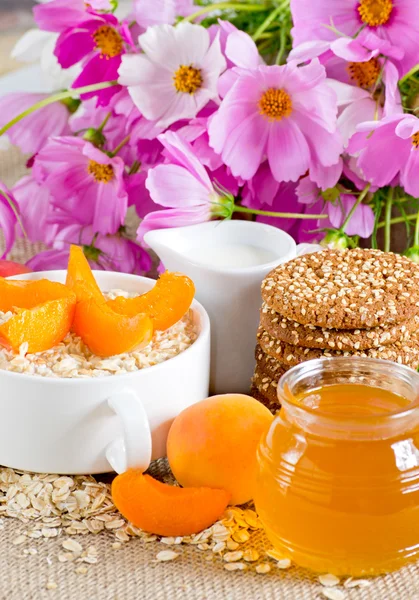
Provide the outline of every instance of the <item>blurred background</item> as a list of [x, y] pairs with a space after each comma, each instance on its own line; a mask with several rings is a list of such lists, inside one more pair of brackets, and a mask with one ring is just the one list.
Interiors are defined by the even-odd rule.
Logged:
[[0, 0], [0, 76], [10, 72], [22, 66], [22, 64], [10, 58], [10, 52], [18, 38], [27, 30], [33, 26], [32, 12], [32, 8], [34, 4], [33, 0]]

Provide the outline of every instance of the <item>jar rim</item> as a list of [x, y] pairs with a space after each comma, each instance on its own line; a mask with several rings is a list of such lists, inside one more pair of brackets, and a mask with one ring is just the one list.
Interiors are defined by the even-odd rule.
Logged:
[[[303, 362], [288, 370], [281, 378], [278, 383], [277, 392], [279, 400], [286, 410], [301, 421], [321, 423], [326, 427], [334, 429], [336, 433], [344, 428], [346, 432], [350, 429], [353, 434], [374, 433], [382, 434], [386, 431], [394, 433], [395, 428], [406, 425], [414, 425], [412, 418], [415, 414], [419, 422], [419, 373], [406, 366], [386, 360], [353, 356], [349, 357], [341, 357], [321, 358]], [[334, 371], [341, 375], [345, 374], [352, 377], [365, 377], [372, 375], [389, 380], [389, 376], [394, 380], [403, 382], [411, 387], [414, 392], [414, 399], [407, 405], [387, 413], [372, 413], [353, 416], [346, 414], [332, 414], [313, 407], [302, 405], [296, 402], [293, 389], [306, 378], [324, 373], [330, 373]], [[385, 387], [378, 384], [373, 387]]]

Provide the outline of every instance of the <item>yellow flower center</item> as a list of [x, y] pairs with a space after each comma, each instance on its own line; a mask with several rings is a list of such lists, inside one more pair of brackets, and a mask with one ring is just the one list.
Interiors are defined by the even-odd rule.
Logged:
[[375, 85], [379, 76], [381, 70], [381, 66], [377, 58], [372, 58], [366, 62], [350, 62], [347, 67], [350, 78], [360, 87], [366, 89]]
[[109, 183], [114, 177], [113, 167], [108, 164], [101, 164], [93, 160], [89, 160], [88, 166], [87, 170], [89, 174], [93, 175], [94, 179], [99, 183]]
[[174, 86], [177, 92], [192, 94], [194, 94], [198, 89], [202, 87], [203, 81], [201, 70], [192, 66], [181, 65], [176, 71], [173, 77]]
[[419, 132], [418, 132], [414, 134], [411, 139], [412, 139], [412, 143], [415, 147], [417, 150], [419, 147]]
[[108, 25], [103, 25], [96, 30], [93, 35], [93, 38], [96, 44], [96, 49], [100, 50], [102, 57], [111, 58], [121, 54], [123, 47], [123, 40], [119, 33], [112, 27]]
[[393, 9], [393, 0], [360, 0], [360, 2], [357, 9], [361, 19], [366, 25], [374, 27], [386, 24], [389, 20]]
[[258, 103], [260, 114], [270, 119], [279, 120], [290, 115], [292, 111], [292, 102], [290, 96], [282, 89], [270, 88], [264, 92]]

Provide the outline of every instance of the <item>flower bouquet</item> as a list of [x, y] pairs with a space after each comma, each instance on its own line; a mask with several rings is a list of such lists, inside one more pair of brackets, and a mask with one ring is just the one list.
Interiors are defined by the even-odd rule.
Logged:
[[189, 225], [212, 219], [246, 218], [266, 222], [288, 231], [299, 242], [316, 241], [335, 248], [362, 245], [391, 249], [392, 225], [404, 222], [406, 229], [404, 244], [407, 255], [419, 262], [419, 77], [419, 4], [412, 0], [289, 0], [192, 4], [192, 0], [137, 0], [119, 7], [116, 0], [54, 0], [34, 6], [34, 17], [38, 28], [27, 32], [12, 51], [14, 56], [24, 61], [39, 60], [46, 77], [45, 94], [15, 93], [0, 98], [0, 148], [14, 143], [27, 157], [28, 174], [9, 189], [0, 183], [0, 224], [5, 240], [5, 256], [10, 252], [16, 236], [25, 236], [32, 242], [42, 242], [49, 248], [28, 261], [33, 270], [63, 268], [67, 263], [70, 244], [80, 244], [93, 268], [140, 273], [148, 271], [152, 262], [142, 238], [151, 229]]

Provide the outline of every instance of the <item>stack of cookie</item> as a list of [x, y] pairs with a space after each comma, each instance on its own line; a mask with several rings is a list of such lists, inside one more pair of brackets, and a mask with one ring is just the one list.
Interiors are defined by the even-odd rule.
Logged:
[[301, 256], [278, 267], [267, 276], [262, 285], [263, 302], [256, 351], [256, 365], [252, 390], [253, 395], [274, 411], [280, 407], [276, 391], [278, 380], [285, 371], [298, 363], [316, 358], [340, 356], [358, 356], [385, 359], [409, 366], [416, 370], [419, 366], [419, 265], [402, 256], [377, 250], [351, 249], [342, 251], [329, 250]]

